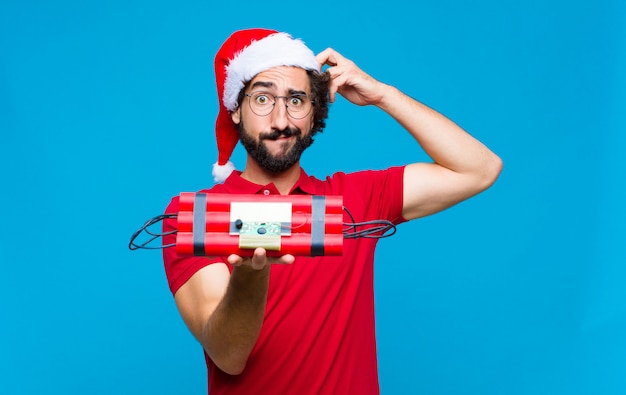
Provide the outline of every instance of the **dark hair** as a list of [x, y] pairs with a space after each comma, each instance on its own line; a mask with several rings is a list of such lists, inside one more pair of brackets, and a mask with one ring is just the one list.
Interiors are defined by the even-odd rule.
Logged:
[[309, 76], [311, 87], [311, 99], [314, 100], [314, 123], [311, 132], [311, 136], [314, 136], [317, 132], [321, 132], [326, 125], [325, 121], [328, 115], [329, 107], [329, 89], [330, 75], [328, 72], [320, 73], [310, 70], [306, 72]]
[[[310, 136], [314, 136], [317, 132], [321, 132], [326, 125], [325, 121], [328, 115], [329, 107], [329, 90], [330, 74], [327, 72], [321, 73], [311, 70], [307, 70], [307, 74], [309, 77], [311, 92], [311, 99], [314, 103], [313, 110], [313, 119], [314, 121]], [[245, 92], [251, 82], [249, 80], [239, 93], [238, 100], [238, 106], [241, 106], [243, 101]]]

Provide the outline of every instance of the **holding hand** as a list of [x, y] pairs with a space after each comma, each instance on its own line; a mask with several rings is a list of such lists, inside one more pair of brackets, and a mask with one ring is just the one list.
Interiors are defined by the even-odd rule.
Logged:
[[249, 266], [253, 269], [260, 270], [271, 264], [292, 264], [295, 260], [295, 256], [287, 254], [278, 258], [271, 258], [267, 256], [267, 251], [263, 248], [256, 248], [252, 257], [247, 257], [245, 258], [235, 254], [230, 255], [227, 259], [228, 263], [234, 266]]

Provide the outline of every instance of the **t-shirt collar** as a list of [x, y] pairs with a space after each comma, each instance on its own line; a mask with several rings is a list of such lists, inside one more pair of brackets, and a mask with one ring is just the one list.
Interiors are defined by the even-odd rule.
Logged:
[[[276, 188], [273, 183], [262, 185], [256, 184], [241, 177], [241, 171], [233, 171], [224, 183], [223, 185], [226, 192], [236, 194], [259, 194], [266, 190], [270, 190], [273, 193], [278, 193]], [[290, 193], [291, 194], [315, 194], [315, 186], [312, 180], [302, 168], [301, 170], [300, 177], [294, 185]]]

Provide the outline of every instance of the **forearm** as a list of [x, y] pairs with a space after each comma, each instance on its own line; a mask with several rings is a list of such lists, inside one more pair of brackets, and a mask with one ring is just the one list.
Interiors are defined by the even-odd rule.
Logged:
[[209, 318], [203, 328], [201, 341], [208, 355], [219, 368], [230, 374], [239, 374], [244, 368], [248, 358], [258, 338], [263, 323], [269, 280], [269, 265], [261, 270], [255, 270], [248, 266], [242, 266], [234, 267], [230, 278], [228, 287], [223, 298]]
[[437, 164], [455, 172], [490, 179], [495, 178], [499, 172], [499, 158], [484, 145], [442, 114], [409, 97], [394, 87], [382, 84], [383, 94], [378, 106], [389, 114], [405, 128], [416, 140], [422, 148], [433, 160]]

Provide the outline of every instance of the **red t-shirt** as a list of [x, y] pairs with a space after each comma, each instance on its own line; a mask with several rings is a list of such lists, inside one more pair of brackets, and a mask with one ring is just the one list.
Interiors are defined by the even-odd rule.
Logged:
[[[222, 372], [207, 356], [209, 394], [213, 395], [228, 394], [299, 394], [356, 394], [360, 395], [379, 394], [374, 316], [373, 263], [377, 239], [344, 239], [343, 256], [297, 257], [293, 265], [275, 265], [271, 267], [268, 297], [263, 327], [243, 373], [233, 376]], [[309, 176], [303, 171], [291, 194], [342, 195], [345, 206], [357, 222], [381, 219], [389, 220], [396, 224], [403, 222], [402, 207], [403, 166], [381, 171], [366, 171], [348, 174], [337, 173], [323, 181]], [[163, 252], [165, 269], [171, 291], [175, 293], [193, 274], [206, 265], [226, 260], [213, 260], [203, 257], [178, 257], [174, 248], [165, 248]], [[266, 193], [279, 194], [273, 184], [265, 186], [254, 184], [240, 177], [240, 173], [234, 172], [225, 182], [201, 192], [243, 194]], [[178, 197], [174, 196], [165, 213], [178, 213]], [[176, 225], [176, 220], [166, 220], [163, 230], [173, 230]], [[164, 237], [163, 244], [175, 242], [174, 236]], [[349, 218], [344, 214], [344, 221], [349, 223]]]

